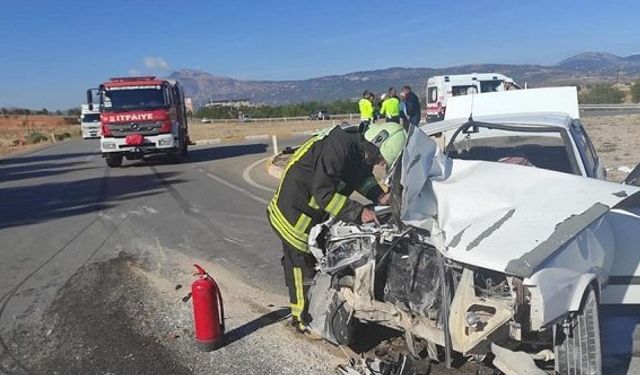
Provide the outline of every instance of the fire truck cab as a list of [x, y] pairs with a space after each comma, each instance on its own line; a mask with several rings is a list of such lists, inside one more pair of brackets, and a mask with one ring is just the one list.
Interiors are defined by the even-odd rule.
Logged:
[[443, 120], [445, 115], [447, 99], [454, 96], [518, 89], [520, 88], [513, 79], [504, 75], [496, 73], [471, 73], [473, 74], [452, 75], [434, 76], [427, 79], [426, 93], [427, 122]]
[[[181, 161], [187, 154], [189, 140], [187, 118], [183, 92], [177, 81], [147, 76], [149, 77], [135, 77], [113, 78], [99, 86], [98, 93], [102, 133], [100, 145], [103, 156], [110, 167], [120, 167], [124, 158], [131, 160], [140, 159], [149, 154], [167, 154], [177, 161]], [[87, 102], [93, 107], [90, 89], [87, 93]]]

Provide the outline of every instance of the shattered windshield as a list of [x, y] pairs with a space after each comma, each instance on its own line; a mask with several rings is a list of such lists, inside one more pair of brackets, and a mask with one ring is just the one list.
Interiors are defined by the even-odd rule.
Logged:
[[109, 110], [122, 110], [151, 109], [163, 108], [166, 106], [163, 91], [160, 86], [144, 86], [130, 87], [117, 87], [111, 88], [104, 93], [103, 103], [105, 108]]
[[[560, 130], [542, 128], [536, 129], [529, 127], [523, 131], [523, 127], [513, 126], [502, 126], [498, 128], [492, 128], [480, 125], [476, 125], [458, 133], [448, 146], [449, 157], [455, 159], [487, 161], [522, 165], [551, 170], [568, 173], [579, 174], [571, 160], [565, 141]], [[454, 130], [447, 135], [454, 136]]]

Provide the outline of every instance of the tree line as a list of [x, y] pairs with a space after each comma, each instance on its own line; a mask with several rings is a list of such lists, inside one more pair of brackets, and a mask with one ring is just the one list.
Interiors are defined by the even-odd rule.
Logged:
[[31, 109], [10, 107], [11, 108], [0, 107], [0, 114], [4, 116], [28, 116], [32, 115], [47, 116], [70, 116], [79, 117], [81, 112], [79, 108], [75, 108], [69, 109], [64, 111], [60, 110], [51, 111], [46, 108], [42, 108], [41, 110], [35, 110]]
[[[598, 84], [588, 85], [580, 91], [579, 98], [580, 103], [587, 104], [616, 104], [624, 102], [625, 94], [622, 90], [610, 84], [604, 83]], [[631, 98], [632, 102], [636, 103], [640, 102], [640, 81], [639, 81], [631, 85], [630, 90]]]
[[274, 106], [265, 105], [253, 107], [241, 107], [237, 108], [227, 107], [204, 107], [198, 110], [195, 115], [197, 117], [215, 119], [237, 119], [243, 115], [253, 118], [270, 118], [293, 117], [309, 116], [322, 110], [330, 114], [345, 114], [358, 112], [358, 103], [348, 100], [338, 100], [331, 102], [324, 102], [314, 101]]

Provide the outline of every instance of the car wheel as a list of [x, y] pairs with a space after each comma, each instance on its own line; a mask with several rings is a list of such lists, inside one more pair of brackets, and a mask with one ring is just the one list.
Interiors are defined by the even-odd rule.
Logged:
[[114, 168], [120, 167], [122, 165], [123, 157], [122, 155], [108, 155], [106, 158], [106, 162], [109, 167]]
[[602, 363], [598, 303], [594, 289], [591, 285], [585, 292], [581, 305], [580, 311], [576, 313], [563, 324], [555, 325], [554, 347], [555, 353], [555, 369], [557, 374], [602, 374]]

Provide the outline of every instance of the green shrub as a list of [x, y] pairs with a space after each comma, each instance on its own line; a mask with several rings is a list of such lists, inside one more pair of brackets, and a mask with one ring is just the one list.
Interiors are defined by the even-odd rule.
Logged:
[[240, 112], [253, 118], [268, 118], [297, 117], [308, 116], [313, 113], [317, 113], [320, 110], [326, 110], [329, 115], [354, 113], [358, 113], [358, 103], [347, 100], [337, 100], [332, 102], [318, 102], [314, 101], [276, 106], [242, 107], [241, 108], [215, 107], [202, 108], [196, 113], [196, 117], [215, 119], [237, 119]]
[[622, 102], [624, 98], [624, 93], [620, 90], [608, 84], [595, 84], [586, 92], [580, 92], [580, 102], [586, 104], [614, 104]]
[[36, 131], [31, 131], [26, 137], [27, 142], [30, 143], [41, 143], [39, 142], [47, 141], [49, 138], [41, 133]]
[[636, 103], [640, 102], [640, 81], [638, 81], [631, 86], [631, 89], [632, 101]]

